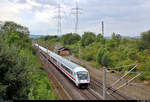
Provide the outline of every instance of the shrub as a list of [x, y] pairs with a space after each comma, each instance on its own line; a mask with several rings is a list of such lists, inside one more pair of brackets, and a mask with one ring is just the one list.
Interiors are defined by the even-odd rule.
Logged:
[[108, 50], [102, 46], [99, 50], [97, 56], [97, 63], [98, 63], [104, 66], [108, 66], [109, 65], [111, 61], [110, 60], [110, 55]]

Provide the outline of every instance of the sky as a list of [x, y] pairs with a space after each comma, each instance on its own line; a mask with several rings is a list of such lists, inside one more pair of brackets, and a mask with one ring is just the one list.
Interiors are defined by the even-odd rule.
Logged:
[[[140, 36], [141, 32], [147, 31], [150, 30], [150, 0], [77, 0], [82, 13], [82, 14], [79, 15], [79, 27], [78, 32], [81, 36], [84, 32], [93, 32], [96, 34], [101, 33], [102, 29], [101, 25], [101, 21], [104, 21], [104, 35], [107, 36], [111, 36], [113, 32], [120, 34], [123, 36]], [[13, 21], [24, 26], [28, 27], [32, 35], [56, 35], [57, 33], [57, 10], [58, 0], [4, 0], [0, 0], [0, 21]], [[59, 0], [61, 4], [62, 16], [62, 34], [73, 32], [74, 34], [75, 28], [75, 15], [71, 13], [73, 13], [72, 8], [74, 8], [76, 3], [76, 0]]]

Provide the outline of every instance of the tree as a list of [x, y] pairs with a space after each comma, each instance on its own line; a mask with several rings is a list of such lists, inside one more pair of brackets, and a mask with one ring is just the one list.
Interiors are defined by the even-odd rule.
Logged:
[[75, 34], [69, 33], [64, 35], [63, 35], [61, 39], [64, 45], [68, 44], [69, 45], [77, 43], [79, 41], [80, 41], [81, 38], [80, 35], [73, 33]]
[[150, 30], [146, 32], [143, 32], [141, 35], [141, 40], [139, 44], [139, 49], [141, 50], [150, 49]]
[[105, 51], [104, 47], [100, 47], [99, 51], [98, 49], [97, 59], [97, 63], [102, 64], [102, 60], [101, 60], [105, 52], [103, 51]]
[[102, 34], [98, 34], [96, 37], [96, 41], [98, 42], [102, 40], [103, 36]]
[[105, 46], [107, 40], [103, 37], [100, 42], [100, 44]]
[[27, 35], [29, 35], [30, 32], [29, 32], [28, 28], [15, 23], [11, 21], [6, 21], [2, 27], [1, 26], [1, 31], [2, 29], [3, 33], [8, 34], [13, 33], [17, 33]]
[[84, 33], [81, 40], [81, 44], [82, 46], [86, 46], [92, 43], [96, 40], [96, 35], [94, 33], [90, 32], [84, 32]]
[[101, 64], [102, 65], [107, 67], [110, 63], [110, 56], [109, 52], [105, 47], [101, 46], [98, 52], [97, 57], [97, 63]]
[[112, 40], [109, 40], [107, 44], [108, 48], [115, 48], [117, 44], [117, 42], [116, 41], [111, 39]]
[[[1, 29], [0, 33], [1, 32], [3, 36], [3, 39], [8, 41], [9, 45], [14, 44], [14, 43], [19, 47], [26, 47], [30, 44], [28, 44], [29, 42], [31, 45], [31, 40], [29, 38], [29, 33], [30, 33], [27, 27], [25, 27], [10, 21], [6, 21], [1, 28]], [[25, 42], [27, 43], [24, 43]]]
[[3, 34], [0, 34], [0, 72], [0, 99], [11, 99], [9, 100], [16, 99], [28, 99], [28, 95], [30, 83], [29, 72], [32, 71], [28, 69], [25, 67], [29, 66], [29, 63], [27, 59], [27, 56], [21, 56], [20, 53], [22, 50], [28, 46], [31, 46], [31, 42], [29, 38], [28, 37], [29, 32], [27, 28], [17, 24], [13, 22], [5, 22], [3, 26], [0, 28], [2, 28], [0, 32]]
[[50, 40], [51, 41], [59, 41], [59, 40], [58, 36], [53, 36], [47, 35], [49, 36], [40, 37], [44, 39], [44, 41]]
[[46, 75], [42, 75], [42, 71], [39, 66], [40, 66], [37, 59], [35, 55], [35, 51], [32, 46], [31, 40], [28, 35], [24, 32], [19, 32], [24, 29], [24, 27], [11, 22], [11, 23], [5, 22], [8, 24], [4, 24], [5, 26], [6, 27], [2, 26], [3, 30], [4, 31], [0, 30], [0, 99], [5, 100], [22, 100], [31, 99], [32, 96], [32, 99], [53, 99], [55, 98], [52, 91], [51, 90], [49, 85], [49, 81]]
[[110, 61], [110, 56], [109, 51], [106, 51], [103, 56], [101, 60], [102, 60], [102, 65], [107, 67], [109, 65]]
[[121, 40], [121, 36], [122, 35], [118, 34], [113, 33], [112, 35], [112, 39], [116, 41], [117, 42], [117, 46], [119, 46]]
[[28, 88], [30, 81], [29, 74], [29, 70], [25, 68], [27, 65], [27, 59], [24, 57], [22, 57], [18, 56], [18, 49], [17, 51], [15, 47], [8, 47], [8, 46], [4, 41], [2, 42], [0, 42], [0, 48], [3, 48], [0, 51], [0, 83], [0, 99], [11, 99], [9, 100], [16, 99], [26, 99], [28, 98], [28, 94], [29, 88]]

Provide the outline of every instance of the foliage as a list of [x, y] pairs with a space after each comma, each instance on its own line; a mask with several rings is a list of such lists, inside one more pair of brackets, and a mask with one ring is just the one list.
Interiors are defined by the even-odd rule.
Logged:
[[146, 49], [150, 49], [150, 30], [146, 32], [143, 32], [141, 35], [141, 42], [139, 44], [139, 49], [142, 50]]
[[[97, 67], [97, 65], [102, 67], [105, 66], [112, 68], [119, 67], [117, 66], [122, 66], [132, 64], [138, 64], [137, 68], [133, 71], [144, 73], [138, 78], [141, 80], [150, 80], [150, 72], [149, 74], [150, 68], [150, 46], [149, 37], [150, 31], [148, 31], [141, 34], [141, 38], [140, 40], [138, 39], [122, 38], [120, 34], [117, 34], [113, 33], [111, 39], [104, 38], [101, 34], [98, 34], [97, 37], [94, 33], [90, 32], [86, 32], [83, 34], [81, 39], [76, 42], [72, 43], [65, 43], [65, 44], [66, 47], [72, 50], [70, 51], [77, 57], [79, 57], [79, 45], [80, 47], [80, 54], [81, 58], [88, 61], [95, 67], [99, 68], [101, 67]], [[53, 43], [60, 43], [62, 46], [64, 43], [60, 41], [64, 41], [64, 37], [61, 37], [59, 42], [54, 42], [48, 41], [50, 42], [49, 44], [53, 45]], [[131, 69], [131, 67], [128, 67], [117, 70], [120, 71], [124, 72]], [[135, 75], [131, 74], [131, 77]], [[70, 39], [69, 36], [68, 39]]]
[[56, 100], [57, 98], [57, 97], [53, 92], [53, 90], [51, 86], [50, 85], [49, 81], [47, 77], [44, 77], [47, 75], [41, 70], [39, 70], [38, 75], [34, 75], [35, 83], [33, 83], [32, 87], [30, 89], [30, 93], [28, 95], [29, 99], [32, 100]]
[[50, 35], [43, 37], [44, 41], [50, 40], [53, 41], [59, 41], [60, 40], [58, 36], [48, 36]]
[[116, 41], [111, 39], [112, 40], [108, 40], [107, 45], [108, 48], [112, 49], [116, 47], [117, 46], [117, 42]]
[[118, 34], [113, 33], [112, 35], [112, 39], [116, 41], [117, 42], [117, 46], [119, 46], [121, 38], [121, 36], [122, 35]]
[[[0, 85], [0, 99], [10, 100], [15, 99], [15, 100], [22, 99], [20, 100], [29, 99], [56, 99], [55, 93], [53, 96], [52, 93], [53, 93], [51, 87], [49, 86], [50, 84], [47, 77], [41, 69], [38, 61], [35, 55], [36, 53], [35, 49], [32, 47], [32, 43], [29, 37], [28, 38], [29, 32], [27, 28], [13, 22], [5, 22], [4, 26], [2, 26], [0, 37]], [[39, 97], [37, 98], [32, 98], [34, 97]], [[47, 88], [47, 90], [43, 89]], [[36, 91], [39, 90], [38, 92]]]
[[30, 32], [29, 32], [28, 28], [15, 23], [11, 21], [6, 21], [2, 27], [1, 28], [1, 32], [2, 30], [3, 34], [8, 34], [12, 33], [21, 34], [22, 36], [25, 35], [29, 35]]
[[84, 33], [81, 40], [81, 44], [83, 47], [87, 46], [95, 41], [96, 37], [96, 35], [94, 33], [90, 32], [84, 32]]
[[109, 52], [105, 47], [101, 46], [98, 52], [97, 57], [97, 63], [101, 64], [102, 65], [107, 67], [109, 65], [110, 61], [110, 57]]
[[81, 38], [78, 34], [74, 34], [71, 33], [67, 34], [66, 34], [62, 36], [62, 41], [64, 45], [68, 45], [67, 44], [69, 45], [77, 43]]
[[[17, 53], [19, 51], [14, 50], [17, 48], [13, 47], [10, 47], [9, 49], [8, 44], [6, 47], [6, 44], [2, 42], [0, 42], [1, 43], [0, 47], [2, 48], [0, 51], [0, 64], [1, 62], [0, 69], [0, 86], [3, 86], [0, 90], [2, 90], [0, 96], [0, 97], [4, 99], [27, 99], [27, 91], [29, 91], [28, 86], [30, 84], [29, 76], [28, 78], [29, 72], [28, 68], [27, 70], [26, 67], [28, 62], [26, 57], [18, 56]], [[29, 81], [26, 82], [26, 80], [29, 80]]]
[[103, 36], [102, 34], [98, 34], [96, 37], [96, 41], [99, 42], [102, 40]]

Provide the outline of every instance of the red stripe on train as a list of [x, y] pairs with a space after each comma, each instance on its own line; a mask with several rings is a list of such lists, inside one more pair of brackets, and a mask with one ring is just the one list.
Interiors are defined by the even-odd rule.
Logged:
[[[50, 59], [51, 61], [52, 62], [61, 70], [68, 75], [74, 80], [77, 80], [74, 78], [61, 67], [55, 63], [55, 62]], [[42, 52], [41, 53], [45, 56]]]
[[61, 67], [55, 63], [55, 62], [50, 59], [51, 61], [52, 62], [60, 69], [65, 73], [70, 76], [73, 80], [77, 80], [74, 78]]
[[74, 78], [62, 68], [54, 62], [56, 66], [60, 69], [61, 69], [74, 80], [76, 79]]
[[52, 61], [55, 65], [65, 73], [70, 76], [73, 80], [77, 80], [74, 78], [62, 68], [53, 61]]

